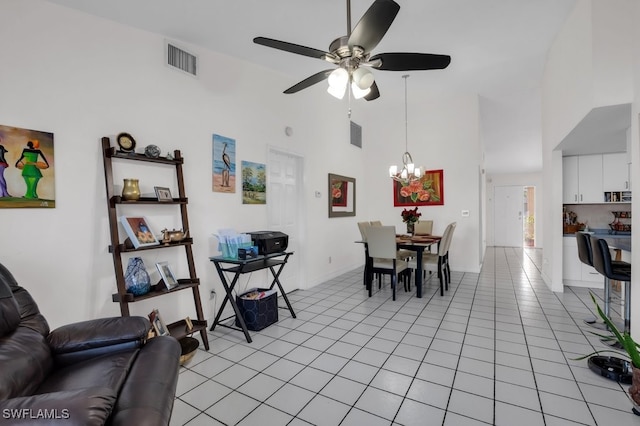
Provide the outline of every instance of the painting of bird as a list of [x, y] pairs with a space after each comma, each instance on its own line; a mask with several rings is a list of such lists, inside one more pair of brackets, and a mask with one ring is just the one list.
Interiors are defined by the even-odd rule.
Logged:
[[225, 187], [229, 187], [229, 176], [231, 168], [231, 163], [230, 158], [226, 151], [228, 145], [229, 144], [225, 143], [224, 144], [222, 155], [222, 159], [225, 165], [225, 168], [222, 173], [222, 186]]
[[212, 172], [213, 170], [212, 183], [213, 192], [236, 193], [235, 182], [235, 171], [236, 167], [235, 162], [236, 143], [234, 139], [219, 135], [213, 133]]

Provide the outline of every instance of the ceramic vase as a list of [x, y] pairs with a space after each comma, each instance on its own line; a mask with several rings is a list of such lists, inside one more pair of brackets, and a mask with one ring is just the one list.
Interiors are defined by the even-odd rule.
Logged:
[[144, 295], [150, 291], [150, 277], [146, 270], [143, 262], [140, 257], [134, 257], [129, 259], [127, 268], [125, 274], [125, 286], [128, 293], [131, 293], [136, 296]]
[[139, 179], [128, 179], [124, 178], [124, 184], [122, 194], [122, 198], [125, 200], [137, 200], [140, 198]]

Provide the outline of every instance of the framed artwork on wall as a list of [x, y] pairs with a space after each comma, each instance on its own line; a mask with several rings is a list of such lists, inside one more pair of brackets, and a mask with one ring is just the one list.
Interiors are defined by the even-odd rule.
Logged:
[[393, 181], [394, 206], [406, 207], [407, 206], [419, 206], [444, 205], [444, 193], [443, 170], [426, 170], [420, 180], [404, 185], [397, 181]]
[[232, 193], [236, 192], [235, 186], [236, 166], [236, 143], [234, 139], [215, 134], [213, 134], [212, 161], [212, 192]]
[[242, 185], [242, 199], [243, 204], [266, 204], [266, 168], [265, 164], [257, 163], [246, 161], [241, 161]]
[[335, 217], [341, 217], [356, 216], [356, 180], [354, 178], [328, 173], [328, 214], [330, 218]]
[[0, 208], [55, 208], [54, 133], [0, 125]]

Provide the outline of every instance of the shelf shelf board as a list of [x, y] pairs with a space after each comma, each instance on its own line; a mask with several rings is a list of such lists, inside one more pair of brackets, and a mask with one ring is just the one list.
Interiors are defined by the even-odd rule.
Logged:
[[[162, 243], [157, 245], [147, 246], [138, 248], [134, 248], [126, 243], [120, 244], [118, 245], [118, 249], [120, 253], [130, 252], [134, 252], [164, 248], [180, 246], [184, 246], [193, 244], [193, 238], [186, 238], [178, 242]], [[113, 246], [109, 246], [109, 252], [113, 254]]]
[[163, 157], [153, 158], [148, 157], [143, 154], [137, 153], [126, 153], [117, 151], [114, 147], [110, 147], [106, 152], [106, 156], [111, 158], [115, 158], [127, 160], [139, 161], [163, 164], [172, 165], [183, 164], [183, 158], [179, 158], [169, 159]]
[[169, 205], [173, 205], [188, 204], [188, 198], [174, 198], [169, 201], [160, 201], [155, 197], [142, 197], [137, 200], [125, 200], [120, 196], [113, 196], [110, 200], [111, 205], [121, 204], [122, 205], [147, 204], [162, 205], [164, 204]]
[[178, 281], [179, 285], [169, 290], [166, 287], [162, 282], [151, 287], [151, 291], [143, 295], [135, 296], [130, 293], [126, 293], [122, 294], [116, 293], [112, 295], [113, 302], [119, 302], [123, 301], [128, 303], [132, 303], [160, 296], [195, 287], [199, 285], [199, 279], [191, 280], [193, 279], [179, 279]]
[[191, 330], [187, 330], [186, 320], [183, 319], [176, 322], [167, 325], [170, 335], [174, 337], [179, 340], [185, 337], [205, 329], [206, 332], [207, 324], [207, 320], [191, 320], [193, 327]]

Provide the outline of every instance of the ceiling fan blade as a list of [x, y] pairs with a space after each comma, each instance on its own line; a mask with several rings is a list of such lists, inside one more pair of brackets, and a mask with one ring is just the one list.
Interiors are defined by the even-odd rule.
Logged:
[[323, 59], [332, 58], [332, 55], [328, 52], [287, 42], [277, 40], [263, 37], [256, 37], [253, 39], [254, 43], [273, 48], [297, 54], [319, 59]]
[[285, 90], [283, 93], [288, 94], [292, 94], [309, 87], [324, 80], [328, 78], [329, 74], [335, 70], [329, 69], [327, 70], [321, 71], [303, 80], [291, 87]]
[[371, 63], [378, 60], [381, 62], [380, 65], [371, 65], [376, 69], [382, 70], [397, 71], [425, 70], [438, 69], [445, 69], [450, 63], [452, 58], [448, 55], [430, 54], [418, 53], [382, 53], [370, 57], [368, 62]]
[[371, 90], [364, 98], [365, 100], [370, 101], [377, 99], [380, 95], [380, 94], [379, 90], [375, 81], [374, 82], [370, 88]]
[[362, 47], [366, 53], [374, 49], [386, 33], [398, 13], [400, 7], [394, 0], [375, 0], [356, 25], [350, 35], [348, 42], [349, 47], [358, 46]]

